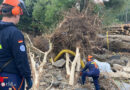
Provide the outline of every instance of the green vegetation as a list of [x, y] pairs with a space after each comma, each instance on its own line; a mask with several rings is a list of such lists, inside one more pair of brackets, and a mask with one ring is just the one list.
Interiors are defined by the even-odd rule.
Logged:
[[[27, 17], [26, 16], [21, 19], [24, 20], [26, 18], [26, 19], [29, 24], [30, 21], [30, 25], [26, 25], [29, 26], [25, 28], [29, 30], [30, 30], [30, 29], [36, 32], [50, 32], [51, 28], [57, 27], [56, 26], [59, 22], [59, 21], [63, 19], [63, 15], [62, 13], [66, 10], [70, 8], [74, 5], [75, 1], [76, 0], [25, 0], [26, 2], [27, 7], [31, 15], [29, 16], [31, 17], [25, 18]], [[36, 31], [37, 30], [39, 31]]]
[[[127, 18], [127, 21], [127, 22], [130, 21], [130, 19], [129, 18], [130, 18], [129, 13], [128, 13], [125, 11], [129, 9], [130, 9], [130, 7], [127, 6], [129, 6], [128, 3], [130, 4], [130, 1], [128, 0], [110, 0], [109, 2], [105, 2], [104, 5], [105, 6], [101, 6], [97, 5], [95, 10], [97, 10], [98, 11], [100, 16], [102, 17], [103, 15], [103, 24], [106, 25], [117, 24], [122, 23], [126, 23], [126, 19]], [[126, 13], [128, 14], [127, 15], [128, 17], [127, 17], [126, 16]]]
[[[28, 31], [34, 31], [35, 33], [39, 33], [43, 32], [43, 33], [47, 32], [51, 32], [52, 29], [56, 27], [60, 20], [61, 21], [63, 18], [63, 12], [68, 10], [70, 8], [74, 6], [77, 0], [24, 0], [25, 2], [30, 15], [28, 17], [25, 13], [22, 17], [21, 15], [21, 20], [19, 24], [19, 27], [23, 30], [27, 32]], [[110, 0], [110, 2], [107, 2], [103, 5], [105, 6], [99, 5], [95, 5], [95, 8], [93, 12], [94, 13], [100, 14], [98, 15], [103, 18], [103, 23], [101, 24], [108, 25], [121, 23], [125, 23], [129, 21], [130, 21], [130, 0]], [[0, 3], [2, 3], [2, 0], [0, 0]]]

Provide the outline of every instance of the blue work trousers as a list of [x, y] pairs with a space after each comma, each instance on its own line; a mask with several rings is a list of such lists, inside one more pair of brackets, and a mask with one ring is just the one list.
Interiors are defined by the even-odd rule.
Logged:
[[19, 75], [7, 73], [2, 72], [1, 74], [0, 72], [0, 77], [3, 77], [4, 81], [2, 82], [0, 82], [0, 90], [24, 90], [25, 84], [24, 78], [20, 77]]
[[99, 75], [95, 75], [90, 72], [90, 73], [86, 71], [85, 70], [82, 74], [82, 83], [84, 84], [86, 80], [86, 76], [94, 78], [93, 79], [93, 80], [95, 87], [96, 90], [100, 90], [100, 86], [98, 81]]

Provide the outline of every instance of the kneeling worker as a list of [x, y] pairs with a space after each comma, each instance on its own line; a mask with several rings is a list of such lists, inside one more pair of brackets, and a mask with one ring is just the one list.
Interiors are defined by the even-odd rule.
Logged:
[[25, 88], [25, 79], [27, 83], [27, 89], [29, 89], [32, 87], [31, 72], [27, 56], [26, 47], [24, 40], [24, 36], [23, 35], [20, 31], [16, 26], [18, 23], [20, 19], [20, 15], [24, 14], [23, 13], [23, 8], [25, 8], [23, 0], [4, 0], [1, 6], [0, 7], [0, 14], [3, 16], [1, 21], [0, 22], [0, 90], [24, 90]]
[[[82, 75], [82, 84], [84, 85], [86, 78], [86, 76], [94, 78], [93, 79], [93, 80], [95, 87], [96, 90], [100, 90], [100, 88], [98, 80], [100, 72], [97, 64], [95, 64], [97, 63], [93, 61], [93, 56], [88, 56], [88, 60], [86, 61], [88, 61], [83, 70], [81, 71]], [[88, 70], [87, 71], [87, 69], [88, 69]]]

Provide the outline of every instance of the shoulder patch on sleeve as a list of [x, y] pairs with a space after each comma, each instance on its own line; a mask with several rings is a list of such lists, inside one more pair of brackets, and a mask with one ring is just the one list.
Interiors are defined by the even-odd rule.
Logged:
[[0, 43], [0, 49], [2, 49], [2, 45]]
[[24, 52], [25, 50], [25, 45], [20, 45], [20, 51]]

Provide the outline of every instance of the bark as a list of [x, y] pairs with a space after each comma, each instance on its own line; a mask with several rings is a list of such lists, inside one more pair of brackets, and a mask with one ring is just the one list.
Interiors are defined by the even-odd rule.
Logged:
[[81, 65], [80, 60], [80, 52], [79, 55], [77, 59], [77, 62], [76, 71], [78, 71], [79, 73]]
[[[38, 70], [37, 72], [35, 65], [36, 67], [36, 64], [34, 60], [34, 54], [30, 52], [29, 54], [31, 62], [31, 64], [32, 68], [31, 66], [32, 70], [33, 80], [34, 81], [32, 89], [35, 90], [39, 90], [37, 89], [39, 86], [39, 77]], [[35, 77], [35, 78], [34, 79], [34, 77]]]
[[75, 76], [74, 78], [75, 72], [76, 64], [78, 60], [80, 55], [79, 50], [79, 48], [76, 48], [76, 55], [72, 63], [70, 76], [69, 80], [69, 84], [72, 85], [74, 85], [74, 80]]
[[[126, 52], [130, 51], [130, 36], [122, 35], [108, 35], [109, 45], [110, 50], [115, 51], [122, 51]], [[103, 38], [103, 41], [104, 45], [103, 46], [107, 48], [107, 43], [108, 45], [107, 41], [107, 37], [105, 36], [97, 35], [101, 38]]]
[[116, 73], [112, 72], [106, 73], [102, 73], [108, 75], [111, 77], [118, 78], [122, 78], [129, 79], [130, 78], [130, 74], [126, 73], [127, 72], [117, 71]]
[[66, 71], [68, 76], [70, 76], [70, 67], [69, 62], [70, 60], [69, 55], [70, 54], [66, 53]]
[[118, 64], [113, 64], [113, 69], [117, 70], [118, 71], [126, 72], [130, 72], [130, 67], [128, 66], [122, 66]]

